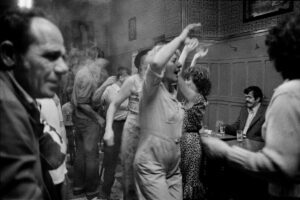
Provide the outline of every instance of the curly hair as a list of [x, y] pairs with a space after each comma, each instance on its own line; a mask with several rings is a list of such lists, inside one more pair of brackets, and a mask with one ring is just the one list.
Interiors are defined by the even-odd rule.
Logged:
[[205, 67], [199, 66], [194, 66], [196, 67], [192, 67], [188, 68], [185, 74], [185, 77], [186, 79], [191, 78], [191, 79], [195, 85], [199, 93], [201, 93], [205, 98], [210, 94], [211, 88], [211, 82], [209, 78], [209, 69]]
[[276, 26], [272, 28], [266, 38], [265, 42], [268, 47], [268, 53], [270, 58], [274, 63], [275, 69], [281, 74], [284, 79], [288, 78], [289, 79], [293, 79], [300, 78], [299, 68], [300, 58], [300, 13], [293, 15], [286, 19]]

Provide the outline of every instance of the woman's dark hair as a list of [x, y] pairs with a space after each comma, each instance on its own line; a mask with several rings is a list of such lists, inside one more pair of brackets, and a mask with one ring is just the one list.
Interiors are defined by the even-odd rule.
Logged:
[[185, 77], [186, 79], [191, 78], [197, 89], [199, 93], [201, 93], [205, 98], [210, 94], [211, 88], [211, 82], [209, 79], [209, 72], [208, 68], [199, 66], [194, 66], [196, 67], [192, 67], [188, 68], [185, 74]]
[[117, 74], [116, 75], [117, 79], [121, 78], [119, 77], [122, 76], [125, 71], [129, 76], [130, 74], [130, 70], [128, 68], [121, 66], [120, 65], [117, 69]]
[[139, 52], [138, 53], [135, 58], [134, 63], [135, 67], [139, 70], [141, 65], [145, 58], [145, 56], [150, 50], [151, 49], [146, 49], [144, 50], [143, 50]]
[[13, 43], [15, 49], [18, 53], [22, 53], [26, 52], [30, 44], [33, 40], [33, 38], [29, 31], [32, 18], [37, 17], [41, 17], [45, 18], [45, 14], [41, 11], [36, 9], [14, 9], [6, 11], [0, 16], [0, 25], [1, 29], [0, 34], [0, 43], [4, 42], [5, 41], [9, 41]]
[[265, 42], [268, 47], [268, 53], [271, 60], [274, 61], [274, 65], [277, 71], [280, 72], [283, 78], [293, 79], [300, 78], [300, 72], [299, 68], [300, 58], [300, 17], [299, 13], [293, 15], [286, 19], [278, 25], [272, 28], [266, 38], [266, 42]]

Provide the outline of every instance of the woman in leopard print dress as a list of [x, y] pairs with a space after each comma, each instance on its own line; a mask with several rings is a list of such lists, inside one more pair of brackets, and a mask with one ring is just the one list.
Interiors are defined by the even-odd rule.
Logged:
[[[210, 91], [211, 87], [211, 83], [209, 79], [209, 73], [207, 68], [195, 66], [197, 58], [205, 56], [208, 51], [204, 52], [196, 53], [191, 64], [191, 67], [186, 70], [187, 71], [185, 75], [180, 77], [178, 85], [185, 98], [185, 113], [183, 125], [183, 132], [181, 140], [181, 168], [183, 184], [183, 199], [185, 200], [206, 199], [206, 189], [203, 183], [204, 168], [202, 161], [202, 151], [200, 143], [200, 138], [199, 131], [202, 127], [203, 123], [203, 119], [207, 104], [207, 100], [206, 98]], [[188, 52], [193, 50], [193, 47], [185, 46], [182, 53], [184, 55], [186, 50]]]

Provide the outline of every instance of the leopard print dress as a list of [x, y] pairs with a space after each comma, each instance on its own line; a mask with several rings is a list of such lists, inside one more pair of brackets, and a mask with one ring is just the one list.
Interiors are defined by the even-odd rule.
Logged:
[[200, 93], [195, 99], [194, 104], [192, 107], [185, 109], [185, 114], [183, 128], [183, 134], [181, 140], [181, 168], [183, 184], [183, 194], [184, 200], [206, 199], [206, 190], [202, 181], [202, 177], [204, 169], [202, 158], [202, 151], [200, 143], [200, 139], [199, 130], [201, 129], [203, 122], [203, 118], [207, 104], [206, 100]]

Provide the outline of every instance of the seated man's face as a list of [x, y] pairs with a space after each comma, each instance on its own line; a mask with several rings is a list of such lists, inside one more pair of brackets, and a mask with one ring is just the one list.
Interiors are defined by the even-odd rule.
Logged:
[[68, 68], [65, 61], [65, 50], [64, 43], [61, 32], [59, 30], [54, 24], [47, 20], [39, 17], [36, 17], [32, 19], [30, 30], [30, 33], [33, 39], [24, 55], [21, 55], [21, 62], [22, 68], [16, 73], [22, 73], [18, 75], [19, 81], [26, 91], [30, 94], [35, 98], [49, 98], [53, 97], [58, 88], [62, 75], [67, 72]]
[[253, 95], [253, 91], [251, 91], [247, 94], [245, 94], [245, 96], [246, 104], [247, 108], [251, 109], [255, 107], [259, 102], [260, 99], [259, 98], [255, 99]]

